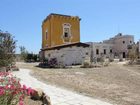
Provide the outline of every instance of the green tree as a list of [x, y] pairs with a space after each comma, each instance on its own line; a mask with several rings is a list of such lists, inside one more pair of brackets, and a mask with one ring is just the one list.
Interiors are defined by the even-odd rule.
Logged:
[[26, 61], [27, 59], [28, 52], [24, 46], [21, 46], [19, 47], [20, 49], [21, 60], [22, 60]]
[[32, 62], [33, 60], [33, 53], [28, 53], [27, 56], [27, 60], [26, 61], [28, 62]]
[[0, 67], [7, 66], [8, 66], [8, 65], [13, 63], [15, 59], [15, 52], [16, 44], [16, 40], [14, 40], [14, 38], [10, 33], [6, 32], [4, 32], [0, 31]]
[[38, 58], [38, 55], [36, 54], [34, 54], [33, 57], [34, 62], [37, 62]]

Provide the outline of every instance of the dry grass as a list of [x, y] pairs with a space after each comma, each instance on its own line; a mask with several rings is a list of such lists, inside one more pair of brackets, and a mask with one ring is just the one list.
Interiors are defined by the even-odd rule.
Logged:
[[34, 64], [20, 64], [17, 66], [24, 68], [28, 68], [33, 70], [32, 75], [42, 81], [50, 84], [59, 86], [63, 88], [69, 89], [73, 91], [75, 91], [82, 94], [108, 101], [108, 100], [113, 103], [115, 103], [119, 105], [140, 105], [140, 100], [139, 102], [140, 96], [140, 66], [125, 66], [114, 64], [108, 67], [98, 68], [91, 68], [87, 69], [81, 68], [61, 69], [43, 69], [35, 67], [34, 68]]

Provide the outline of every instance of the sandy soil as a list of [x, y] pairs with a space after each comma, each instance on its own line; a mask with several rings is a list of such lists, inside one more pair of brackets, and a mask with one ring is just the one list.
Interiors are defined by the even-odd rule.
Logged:
[[35, 67], [36, 64], [30, 63], [32, 64], [28, 64], [18, 63], [18, 66], [21, 68], [25, 68], [32, 69], [32, 75], [42, 81], [50, 84], [55, 85], [75, 91], [82, 94], [87, 95], [92, 97], [101, 99], [106, 100], [119, 105], [140, 105], [140, 65], [134, 66], [124, 66], [120, 64], [112, 64], [108, 67], [96, 68], [84, 69], [80, 68], [62, 69], [43, 69]]

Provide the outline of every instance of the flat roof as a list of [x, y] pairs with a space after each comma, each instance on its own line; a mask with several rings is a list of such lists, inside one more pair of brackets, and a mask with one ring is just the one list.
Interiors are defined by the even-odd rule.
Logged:
[[61, 14], [53, 13], [49, 14], [43, 21], [44, 23], [47, 19], [48, 20], [49, 17], [53, 15], [62, 16], [66, 17], [70, 17], [71, 18], [72, 17], [79, 18], [80, 21], [82, 19], [78, 17], [80, 16], [74, 16]]

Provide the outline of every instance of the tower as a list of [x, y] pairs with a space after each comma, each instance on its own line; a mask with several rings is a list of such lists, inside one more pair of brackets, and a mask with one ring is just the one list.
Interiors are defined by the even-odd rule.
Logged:
[[57, 14], [51, 14], [43, 21], [42, 26], [42, 49], [47, 48], [49, 48], [63, 45], [75, 43], [80, 42], [80, 18], [76, 16], [72, 16]]

